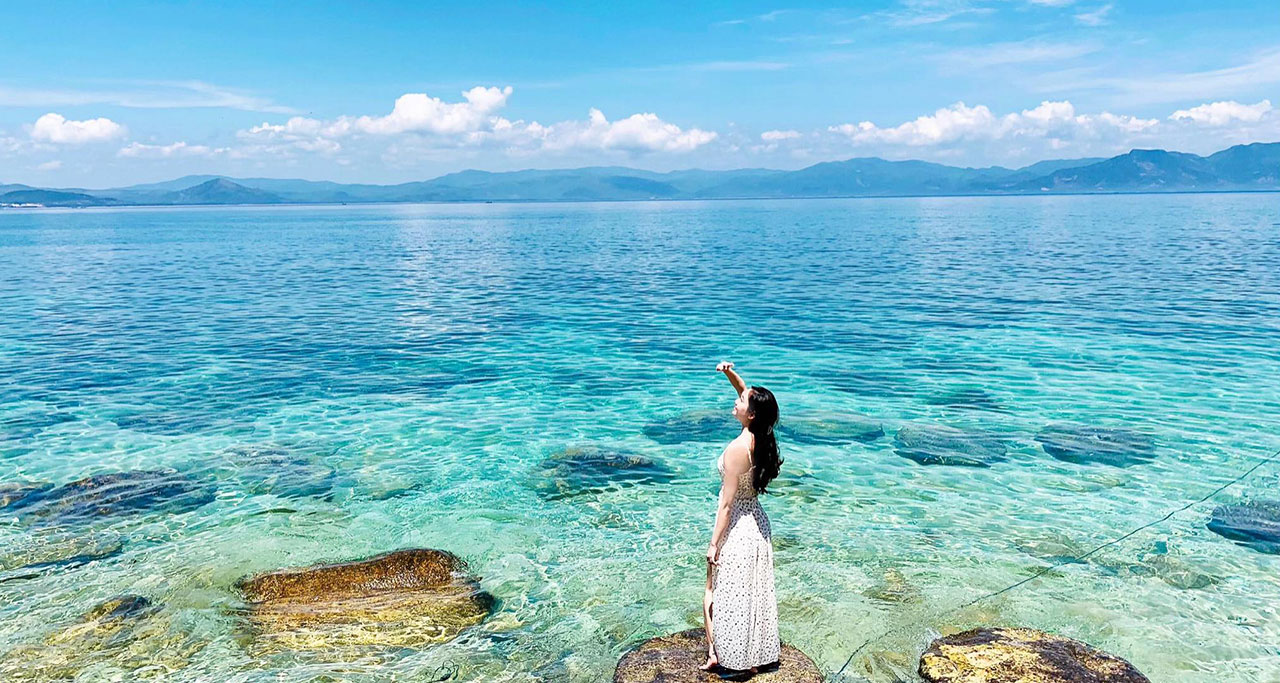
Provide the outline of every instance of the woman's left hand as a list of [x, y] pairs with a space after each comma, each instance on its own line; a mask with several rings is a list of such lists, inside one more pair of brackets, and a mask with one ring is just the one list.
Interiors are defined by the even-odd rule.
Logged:
[[708, 546], [707, 555], [707, 560], [710, 565], [718, 565], [719, 548], [714, 543]]

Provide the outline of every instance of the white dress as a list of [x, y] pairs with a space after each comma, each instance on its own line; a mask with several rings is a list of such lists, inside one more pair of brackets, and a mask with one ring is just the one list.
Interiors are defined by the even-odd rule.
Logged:
[[[778, 662], [780, 654], [780, 641], [778, 632], [770, 523], [752, 486], [752, 468], [740, 476], [730, 511], [728, 526], [719, 546], [719, 563], [713, 567], [712, 627], [715, 651], [720, 665], [728, 669], [743, 670]], [[716, 463], [723, 478], [724, 466], [722, 454]]]

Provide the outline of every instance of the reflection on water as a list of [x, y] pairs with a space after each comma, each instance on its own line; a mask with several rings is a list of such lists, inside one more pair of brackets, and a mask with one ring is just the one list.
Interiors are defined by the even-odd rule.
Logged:
[[[893, 625], [901, 630], [867, 648], [849, 670], [879, 682], [907, 676], [934, 634], [984, 625], [1028, 626], [1069, 635], [1128, 659], [1156, 681], [1271, 681], [1280, 673], [1280, 558], [1265, 539], [1269, 509], [1280, 475], [1270, 468], [1205, 505], [996, 599], [947, 615], [944, 609], [1031, 575], [1199, 497], [1280, 447], [1274, 420], [1280, 405], [1280, 212], [1269, 195], [884, 200], [4, 212], [0, 220], [0, 670], [6, 678], [56, 676], [310, 680], [321, 675], [356, 680], [390, 674], [423, 680], [596, 681], [608, 678], [620, 654], [643, 639], [697, 625], [715, 488], [714, 460], [732, 431], [731, 391], [712, 368], [726, 358], [780, 397], [784, 470], [765, 503], [774, 525], [782, 635], [830, 672], [861, 642]], [[385, 648], [262, 647], [252, 598], [236, 586], [263, 572], [372, 557], [399, 548], [438, 548], [458, 554], [492, 605], [481, 622], [467, 615], [451, 640]], [[321, 640], [308, 624], [292, 624], [276, 644]], [[451, 614], [449, 598], [423, 607], [423, 614]]]

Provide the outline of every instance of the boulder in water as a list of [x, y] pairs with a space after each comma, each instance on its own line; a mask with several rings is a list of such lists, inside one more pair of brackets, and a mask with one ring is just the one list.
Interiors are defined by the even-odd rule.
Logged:
[[919, 674], [929, 683], [1150, 683], [1149, 679], [1128, 662], [1078, 641], [1032, 629], [1018, 628], [979, 628], [934, 640], [920, 657]]
[[123, 539], [118, 533], [104, 531], [96, 533], [79, 534], [71, 533], [42, 533], [6, 547], [0, 555], [0, 581], [10, 580], [19, 576], [28, 577], [33, 575], [29, 570], [59, 567], [71, 567], [114, 556], [123, 550]]
[[564, 449], [543, 461], [535, 473], [537, 480], [533, 486], [545, 498], [553, 500], [588, 494], [597, 494], [613, 489], [640, 484], [669, 482], [674, 478], [673, 472], [665, 466], [647, 457], [629, 451], [609, 449], [591, 445]]
[[0, 509], [19, 507], [28, 501], [33, 500], [35, 496], [53, 488], [53, 484], [46, 482], [7, 482], [0, 484]]
[[387, 647], [412, 647], [451, 640], [465, 628], [481, 623], [494, 608], [494, 598], [480, 589], [477, 580], [469, 574], [465, 562], [450, 553], [432, 549], [405, 549], [358, 561], [277, 571], [244, 579], [237, 584], [249, 603], [246, 615], [259, 645], [299, 650], [368, 646]]
[[28, 497], [22, 502], [23, 515], [45, 522], [53, 523], [87, 521], [103, 517], [144, 512], [151, 509], [163, 509], [175, 512], [190, 510], [210, 502], [214, 496], [213, 490], [203, 483], [172, 470], [138, 470], [90, 476]]
[[677, 415], [646, 425], [642, 430], [645, 435], [657, 442], [666, 445], [671, 445], [689, 442], [729, 441], [741, 431], [741, 426], [728, 410], [698, 410]]
[[1036, 437], [1047, 454], [1059, 460], [1078, 464], [1099, 463], [1122, 467], [1146, 463], [1155, 458], [1155, 443], [1149, 435], [1122, 428], [1094, 426], [1062, 423], [1046, 426]]
[[988, 467], [1005, 459], [1006, 448], [1004, 442], [992, 435], [980, 432], [969, 432], [947, 426], [937, 425], [903, 425], [895, 436], [896, 454], [924, 465], [947, 465], [981, 467]]
[[329, 494], [336, 481], [336, 474], [333, 468], [276, 446], [239, 446], [225, 450], [223, 454], [230, 466], [234, 468], [236, 477], [244, 482], [247, 489], [251, 494], [269, 494], [289, 498], [315, 496], [322, 497]]
[[0, 677], [7, 681], [79, 680], [89, 672], [111, 671], [114, 678], [137, 680], [145, 678], [164, 680], [190, 664], [191, 657], [206, 645], [175, 624], [171, 616], [147, 598], [136, 595], [123, 595], [109, 599], [92, 608], [77, 621], [50, 634], [39, 644], [20, 645], [0, 659]]
[[877, 440], [885, 435], [881, 422], [874, 418], [856, 414], [834, 414], [825, 417], [810, 416], [788, 417], [777, 426], [777, 433], [784, 439], [801, 445], [839, 445], [854, 442], [869, 442]]
[[1244, 503], [1216, 507], [1207, 525], [1210, 530], [1222, 536], [1264, 553], [1280, 554], [1280, 501], [1259, 499]]
[[[706, 660], [705, 635], [703, 629], [693, 629], [648, 640], [622, 656], [616, 668], [612, 683], [717, 683], [722, 680], [718, 674], [701, 671], [698, 667]], [[791, 646], [783, 644], [777, 669], [763, 671], [749, 679], [761, 683], [821, 683], [824, 679], [822, 673], [808, 656]]]

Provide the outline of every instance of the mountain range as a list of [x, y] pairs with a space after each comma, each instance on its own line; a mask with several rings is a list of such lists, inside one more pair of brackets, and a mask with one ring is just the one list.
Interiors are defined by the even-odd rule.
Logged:
[[750, 169], [724, 171], [686, 170], [661, 173], [621, 167], [591, 167], [574, 169], [495, 172], [469, 170], [429, 180], [392, 185], [355, 184], [289, 179], [188, 176], [169, 181], [102, 190], [71, 188], [52, 189], [0, 184], [0, 206], [36, 204], [46, 206], [205, 205], [303, 203], [592, 201], [758, 198], [806, 198], [876, 196], [926, 196], [1085, 193], [1280, 191], [1280, 143], [1257, 143], [1235, 146], [1206, 157], [1162, 150], [1137, 150], [1107, 159], [1093, 158], [1043, 161], [1016, 170], [1002, 167], [964, 168], [920, 161], [890, 161], [878, 158], [862, 158], [820, 163], [794, 171]]

